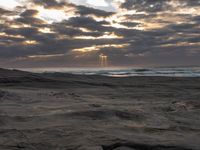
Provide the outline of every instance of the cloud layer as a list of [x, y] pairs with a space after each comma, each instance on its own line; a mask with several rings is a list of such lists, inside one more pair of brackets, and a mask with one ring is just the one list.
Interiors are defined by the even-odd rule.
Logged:
[[0, 4], [0, 67], [43, 67], [86, 66], [98, 66], [98, 61], [99, 55], [103, 53], [108, 56], [110, 65], [115, 66], [165, 66], [188, 65], [200, 65], [200, 58], [200, 0], [115, 0], [104, 0], [108, 4], [104, 6], [93, 6], [85, 1], [82, 4], [76, 0], [66, 1], [68, 0], [21, 0], [12, 8], [6, 7]]

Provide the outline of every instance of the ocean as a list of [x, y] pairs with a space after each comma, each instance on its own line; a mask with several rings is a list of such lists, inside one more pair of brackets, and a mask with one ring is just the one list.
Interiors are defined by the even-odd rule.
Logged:
[[200, 67], [161, 67], [143, 68], [135, 67], [133, 68], [47, 68], [21, 69], [22, 70], [34, 72], [40, 72], [38, 73], [47, 72], [55, 72], [68, 73], [82, 75], [98, 75], [116, 77], [120, 77], [139, 76], [157, 76], [176, 77], [200, 77]]

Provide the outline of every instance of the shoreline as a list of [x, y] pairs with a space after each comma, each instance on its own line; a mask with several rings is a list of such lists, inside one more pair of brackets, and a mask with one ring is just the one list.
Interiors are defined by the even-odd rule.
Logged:
[[79, 68], [51, 68], [29, 69], [23, 69], [21, 70], [37, 73], [58, 73], [80, 75], [99, 75], [103, 76], [120, 77], [129, 77], [140, 76], [144, 76], [169, 77], [200, 77], [200, 67], [165, 67], [167, 68], [160, 67], [148, 68], [137, 67], [133, 68]]
[[0, 149], [9, 150], [16, 150], [20, 149], [33, 150], [53, 150], [57, 149], [72, 150], [146, 150], [150, 149], [173, 150], [198, 150], [200, 146], [200, 99], [200, 78], [176, 77], [137, 77], [117, 78], [101, 76], [96, 76], [77, 75], [58, 73], [49, 73], [37, 74], [28, 72], [4, 70], [0, 69]]

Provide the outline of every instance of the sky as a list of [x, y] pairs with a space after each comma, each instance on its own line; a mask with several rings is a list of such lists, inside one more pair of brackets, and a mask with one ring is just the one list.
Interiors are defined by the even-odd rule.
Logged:
[[200, 66], [200, 0], [0, 0], [0, 67], [12, 68], [55, 67], [99, 67], [99, 56], [107, 56], [108, 66], [113, 67], [123, 66], [127, 67], [136, 66]]

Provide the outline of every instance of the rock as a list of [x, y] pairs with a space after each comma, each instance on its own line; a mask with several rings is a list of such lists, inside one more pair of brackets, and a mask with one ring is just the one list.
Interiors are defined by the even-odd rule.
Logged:
[[115, 149], [113, 150], [136, 150], [136, 149], [125, 147], [119, 147]]

